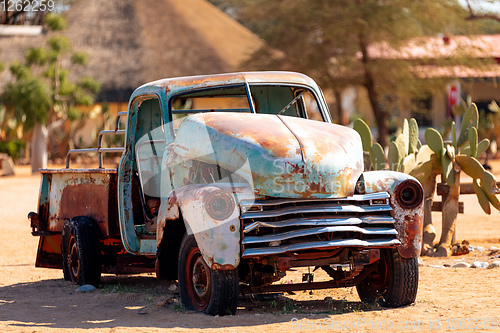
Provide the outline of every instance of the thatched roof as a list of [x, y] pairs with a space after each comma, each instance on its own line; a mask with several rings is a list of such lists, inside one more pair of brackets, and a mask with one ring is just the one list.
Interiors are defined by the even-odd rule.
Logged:
[[[88, 52], [89, 58], [88, 66], [80, 72], [82, 76], [89, 75], [99, 80], [103, 85], [103, 89], [111, 99], [110, 91], [127, 93], [144, 83], [161, 78], [178, 76], [227, 72], [239, 70], [239, 64], [260, 47], [263, 42], [247, 29], [205, 0], [79, 0], [64, 14], [69, 25], [63, 33], [70, 38], [75, 50]], [[28, 46], [44, 44], [45, 36], [32, 37], [23, 36], [9, 37], [0, 37], [0, 60], [7, 63], [15, 59], [21, 59]], [[129, 96], [120, 96], [126, 100]]]

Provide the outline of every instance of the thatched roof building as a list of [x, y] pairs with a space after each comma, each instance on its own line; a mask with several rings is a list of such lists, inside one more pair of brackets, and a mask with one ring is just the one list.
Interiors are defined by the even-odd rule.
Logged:
[[[83, 76], [91, 76], [99, 80], [103, 85], [102, 99], [109, 101], [127, 101], [131, 91], [143, 83], [166, 77], [236, 71], [240, 69], [239, 64], [260, 47], [262, 43], [260, 39], [233, 19], [205, 0], [79, 0], [74, 3], [68, 11], [64, 13], [68, 23], [67, 29], [63, 32], [71, 41], [75, 50], [88, 52], [89, 60], [88, 66], [79, 73]], [[43, 45], [47, 35], [37, 36], [0, 36], [0, 61], [8, 63], [16, 59], [22, 59], [27, 47]], [[6, 70], [0, 77], [0, 86], [7, 78]]]

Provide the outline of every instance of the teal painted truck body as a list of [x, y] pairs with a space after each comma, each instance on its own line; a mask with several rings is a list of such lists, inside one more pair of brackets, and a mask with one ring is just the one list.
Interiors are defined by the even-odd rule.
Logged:
[[[59, 246], [65, 247], [64, 228], [66, 222], [77, 216], [85, 216], [98, 226], [103, 272], [116, 273], [154, 269], [159, 277], [178, 278], [178, 253], [184, 235], [193, 235], [204, 263], [213, 271], [239, 270], [239, 275], [248, 290], [261, 293], [293, 266], [333, 267], [351, 264], [351, 275], [331, 273], [336, 286], [355, 285], [371, 274], [382, 249], [396, 249], [403, 258], [416, 258], [420, 252], [422, 221], [422, 192], [420, 184], [412, 177], [401, 173], [364, 171], [361, 139], [353, 129], [333, 124], [322, 92], [313, 80], [302, 74], [286, 72], [252, 72], [166, 79], [140, 86], [131, 96], [127, 112], [118, 115], [126, 117], [125, 129], [116, 128], [103, 134], [125, 134], [123, 149], [100, 147], [82, 151], [99, 153], [99, 169], [81, 169], [43, 170], [38, 213], [30, 213], [34, 235], [41, 236], [37, 264], [44, 267], [61, 267]], [[102, 168], [102, 153], [122, 152], [118, 169]]]

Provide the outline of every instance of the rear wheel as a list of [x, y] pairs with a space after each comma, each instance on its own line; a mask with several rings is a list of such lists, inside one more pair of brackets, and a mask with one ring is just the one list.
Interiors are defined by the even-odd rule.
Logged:
[[398, 307], [411, 304], [415, 301], [418, 287], [418, 258], [403, 258], [396, 249], [381, 250], [381, 256], [377, 264], [377, 270], [371, 274], [356, 287], [359, 296], [362, 301], [366, 303], [378, 303], [383, 306], [390, 307]]
[[185, 234], [180, 249], [178, 265], [178, 270], [180, 293], [181, 299], [184, 305], [187, 309], [201, 311], [211, 315], [219, 315], [234, 314], [236, 310], [239, 291], [239, 281], [237, 269], [224, 271], [216, 271], [210, 268], [206, 263], [198, 247], [194, 236]]
[[90, 284], [96, 287], [99, 285], [101, 273], [101, 258], [99, 246], [98, 229], [96, 224], [90, 217], [80, 216], [65, 222], [62, 233], [61, 248], [64, 279], [80, 285]]

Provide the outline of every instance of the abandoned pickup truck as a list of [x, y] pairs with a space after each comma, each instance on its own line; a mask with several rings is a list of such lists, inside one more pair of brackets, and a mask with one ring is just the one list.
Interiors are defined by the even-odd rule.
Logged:
[[[322, 92], [312, 79], [302, 74], [287, 72], [250, 72], [164, 79], [140, 86], [131, 96], [127, 112], [119, 112], [115, 129], [101, 132], [97, 148], [69, 151], [65, 169], [42, 170], [38, 210], [29, 214], [33, 235], [40, 236], [36, 267], [62, 268], [65, 279], [78, 284], [99, 285], [102, 273], [120, 274], [155, 271], [158, 278], [178, 280], [181, 299], [185, 307], [213, 315], [234, 314], [239, 293], [245, 294], [355, 286], [362, 301], [397, 307], [415, 302], [418, 284], [418, 256], [420, 252], [422, 232], [422, 188], [418, 181], [406, 174], [388, 171], [364, 171], [361, 139], [353, 129], [333, 124]], [[99, 168], [87, 169], [70, 168], [70, 155], [76, 153], [98, 153]], [[302, 283], [277, 283], [289, 270], [305, 266]], [[104, 135], [126, 135], [124, 148], [102, 148]], [[102, 153], [122, 152], [118, 169], [103, 168]], [[310, 268], [324, 270], [331, 279], [315, 282]], [[126, 130], [120, 129], [120, 117], [126, 118]]]

